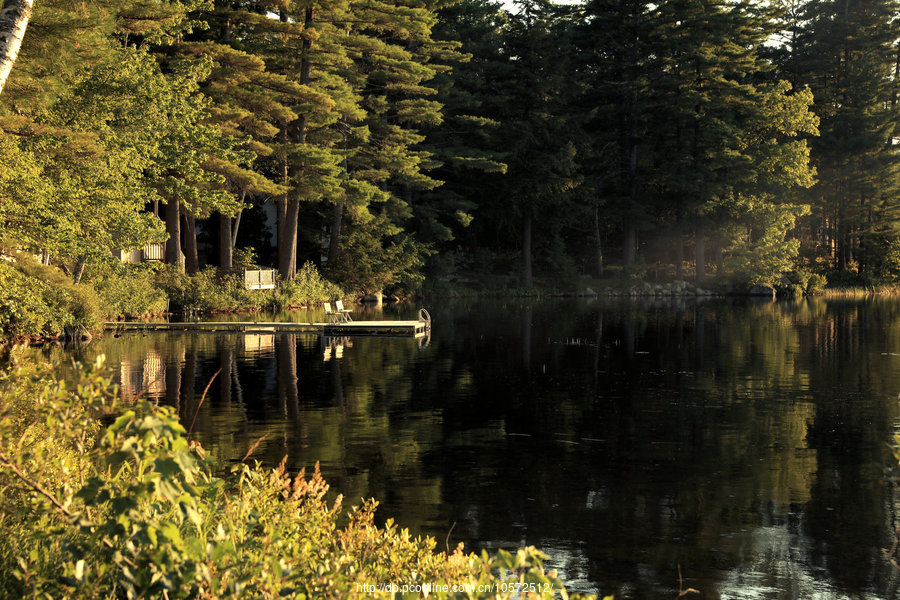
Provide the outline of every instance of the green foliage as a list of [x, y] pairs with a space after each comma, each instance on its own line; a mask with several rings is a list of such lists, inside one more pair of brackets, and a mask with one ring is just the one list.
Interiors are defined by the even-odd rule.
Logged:
[[796, 217], [808, 213], [808, 208], [804, 206], [780, 205], [769, 202], [764, 199], [739, 197], [728, 202], [741, 217], [731, 236], [731, 244], [725, 250], [725, 265], [733, 282], [744, 287], [758, 284], [774, 285], [783, 273], [790, 271], [799, 248], [799, 241], [795, 239], [788, 239], [788, 233], [794, 224]]
[[424, 279], [422, 272], [424, 260], [431, 252], [430, 248], [409, 235], [401, 233], [399, 228], [391, 225], [388, 217], [381, 215], [373, 218], [364, 225], [353, 227], [343, 242], [342, 251], [336, 265], [330, 268], [335, 278], [343, 287], [364, 293], [375, 293], [388, 290], [409, 291], [418, 289]]
[[[486, 0], [414, 3], [389, 0], [284, 2], [191, 0], [79, 3], [48, 0], [37, 5], [21, 55], [0, 104], [0, 221], [5, 232], [30, 248], [40, 248], [75, 275], [104, 262], [110, 251], [164, 239], [160, 221], [146, 212], [147, 202], [165, 202], [170, 210], [168, 262], [179, 262], [177, 224], [185, 218], [187, 269], [198, 270], [195, 221], [240, 212], [249, 202], [278, 201], [279, 272], [292, 280], [304, 253], [319, 252], [312, 239], [327, 234], [329, 268], [341, 284], [360, 292], [419, 288], [423, 263], [432, 256], [434, 275], [448, 270], [442, 256], [454, 252], [528, 256], [507, 265], [505, 275], [524, 266], [524, 285], [531, 285], [533, 263], [543, 277], [572, 281], [621, 248], [626, 268], [644, 251], [646, 264], [681, 266], [692, 258], [660, 241], [707, 237], [736, 282], [771, 281], [783, 269], [794, 268], [797, 238], [810, 262], [888, 282], [900, 277], [898, 155], [888, 143], [898, 124], [894, 74], [898, 25], [895, 0], [877, 0], [869, 8], [825, 2], [799, 4], [785, 14], [765, 4], [686, 0], [620, 2], [592, 0], [579, 6], [522, 0], [514, 13]], [[773, 45], [780, 29], [790, 29], [791, 44]], [[198, 306], [234, 304], [193, 298]]]
[[275, 305], [279, 308], [320, 303], [343, 297], [344, 293], [341, 288], [321, 276], [313, 263], [307, 262], [302, 265], [293, 280], [282, 283], [275, 297]]
[[[569, 597], [555, 573], [542, 570], [543, 554], [531, 547], [492, 556], [465, 554], [460, 546], [452, 553], [436, 552], [434, 538], [414, 538], [389, 520], [383, 528], [374, 525], [374, 499], [352, 508], [346, 525], [338, 526], [343, 499], [325, 500], [328, 487], [317, 470], [291, 477], [282, 465], [275, 469], [240, 464], [225, 478], [217, 477], [201, 446], [189, 440], [173, 409], [141, 400], [130, 406], [116, 401], [116, 391], [102, 373], [102, 358], [92, 367], [77, 366], [72, 387], [56, 381], [50, 366], [23, 362], [15, 355], [12, 368], [0, 377], [0, 583], [0, 596], [25, 598], [48, 597], [84, 598], [141, 597], [197, 598], [278, 597], [321, 598], [421, 597], [417, 592], [380, 593], [364, 586], [431, 584], [434, 598]], [[518, 594], [512, 584], [538, 591], [532, 595]], [[99, 433], [98, 418], [107, 416], [112, 423]], [[473, 592], [449, 591], [450, 586], [469, 585]]]
[[194, 275], [188, 275], [173, 266], [166, 265], [156, 273], [156, 284], [165, 292], [170, 302], [170, 310], [186, 312], [230, 311], [242, 308], [263, 306], [271, 303], [271, 295], [262, 292], [246, 289], [243, 279], [239, 273], [219, 276], [214, 267], [208, 267]]
[[800, 269], [787, 273], [786, 278], [791, 281], [790, 289], [785, 290], [790, 294], [795, 296], [812, 295], [819, 295], [823, 293], [828, 282], [826, 276], [818, 273], [814, 273], [803, 269]]
[[626, 285], [631, 286], [646, 281], [649, 269], [642, 256], [636, 259], [633, 265], [630, 266], [623, 269], [622, 274], [623, 279]]
[[49, 334], [54, 336], [68, 326], [82, 326], [92, 330], [96, 329], [104, 319], [101, 305], [93, 289], [88, 285], [71, 283], [70, 278], [56, 268], [39, 264], [33, 257], [17, 252], [12, 261], [0, 260], [0, 332], [6, 336], [16, 336]]
[[168, 300], [164, 292], [155, 285], [155, 268], [143, 265], [129, 265], [119, 264], [113, 272], [93, 279], [92, 283], [110, 318], [134, 318], [162, 313], [168, 308]]
[[810, 275], [808, 282], [805, 289], [807, 295], [818, 295], [823, 294], [828, 283], [826, 276], [818, 273], [815, 273]]
[[890, 140], [897, 128], [900, 115], [896, 101], [896, 42], [900, 28], [895, 16], [899, 5], [893, 0], [875, 0], [862, 6], [831, 1], [796, 4], [790, 18], [792, 43], [780, 55], [779, 65], [792, 80], [808, 85], [815, 101], [812, 109], [821, 120], [821, 136], [812, 140], [812, 156], [818, 170], [818, 184], [804, 194], [804, 201], [814, 206], [814, 217], [806, 221], [802, 237], [807, 251], [839, 271], [853, 271], [852, 262], [874, 277], [890, 280], [898, 272], [889, 247], [896, 242], [900, 219], [896, 198], [900, 187], [900, 157]]
[[234, 267], [257, 268], [258, 257], [254, 248], [250, 247], [244, 248], [236, 248], [233, 252], [233, 258], [232, 263]]

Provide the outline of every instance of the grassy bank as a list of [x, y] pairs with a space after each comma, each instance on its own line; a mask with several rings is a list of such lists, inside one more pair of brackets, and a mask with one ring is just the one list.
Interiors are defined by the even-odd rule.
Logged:
[[[376, 501], [370, 500], [349, 509], [347, 525], [337, 525], [344, 509], [340, 498], [326, 500], [328, 487], [317, 471], [289, 475], [282, 466], [273, 468], [241, 462], [225, 478], [214, 475], [213, 462], [178, 423], [174, 410], [142, 401], [124, 404], [100, 364], [76, 369], [76, 384], [57, 382], [49, 365], [16, 361], [0, 380], [0, 597], [35, 598], [215, 598], [262, 597], [319, 598], [422, 597], [419, 586], [431, 584], [431, 598], [519, 598], [515, 591], [534, 591], [534, 598], [567, 597], [562, 581], [542, 568], [543, 555], [532, 547], [489, 555], [466, 554], [462, 548], [438, 553], [433, 538], [414, 538], [390, 521], [382, 528], [373, 523]], [[397, 594], [382, 590], [395, 584]]]

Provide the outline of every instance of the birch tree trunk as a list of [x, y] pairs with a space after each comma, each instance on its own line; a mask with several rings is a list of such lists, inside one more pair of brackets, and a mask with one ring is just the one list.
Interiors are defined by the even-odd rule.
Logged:
[[28, 22], [32, 14], [33, 0], [4, 0], [0, 12], [0, 93], [2, 93], [11, 70], [20, 50]]

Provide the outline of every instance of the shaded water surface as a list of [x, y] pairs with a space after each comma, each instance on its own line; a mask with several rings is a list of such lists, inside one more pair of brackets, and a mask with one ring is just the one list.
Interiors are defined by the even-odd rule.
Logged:
[[[630, 598], [675, 598], [680, 564], [685, 586], [700, 589], [703, 598], [895, 598], [900, 581], [879, 549], [890, 545], [898, 508], [893, 485], [881, 482], [891, 461], [887, 444], [900, 425], [900, 301], [880, 299], [866, 301], [821, 300], [759, 304], [719, 300], [699, 304], [607, 303], [596, 301], [430, 301], [434, 330], [430, 340], [366, 338], [322, 339], [314, 335], [280, 334], [257, 335], [156, 333], [109, 336], [78, 352], [86, 359], [102, 351], [120, 375], [125, 393], [143, 393], [178, 407], [184, 424], [222, 461], [239, 460], [264, 435], [252, 456], [272, 466], [286, 455], [293, 470], [319, 462], [329, 483], [351, 503], [372, 495], [382, 503], [379, 513], [416, 532], [436, 536], [441, 547], [464, 541], [471, 549], [533, 544], [545, 549], [573, 588]], [[414, 318], [415, 307], [385, 309], [384, 318]], [[201, 393], [215, 372], [220, 371], [202, 405]], [[290, 318], [304, 320], [316, 317], [297, 312]], [[383, 318], [373, 312], [356, 318]]]

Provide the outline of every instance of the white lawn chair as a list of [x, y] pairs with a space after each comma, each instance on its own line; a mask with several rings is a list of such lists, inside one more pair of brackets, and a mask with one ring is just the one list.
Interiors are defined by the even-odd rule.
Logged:
[[340, 315], [339, 320], [346, 322], [350, 322], [353, 320], [350, 314], [352, 311], [344, 308], [341, 300], [337, 300], [335, 303], [335, 308], [336, 312]]
[[333, 324], [337, 323], [341, 320], [344, 320], [340, 313], [333, 310], [329, 302], [325, 302], [324, 305], [325, 312], [328, 322]]

